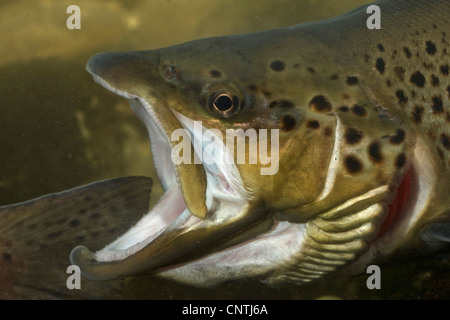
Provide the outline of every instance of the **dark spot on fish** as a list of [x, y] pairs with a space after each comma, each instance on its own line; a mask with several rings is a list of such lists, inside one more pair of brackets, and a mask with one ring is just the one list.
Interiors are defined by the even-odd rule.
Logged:
[[349, 107], [347, 106], [341, 106], [338, 110], [342, 112], [348, 112], [349, 111]]
[[404, 81], [404, 77], [406, 70], [402, 67], [400, 67], [396, 66], [395, 68], [394, 66], [394, 71], [396, 74], [399, 80]]
[[327, 112], [331, 111], [332, 107], [329, 101], [322, 95], [318, 95], [318, 96], [313, 97], [309, 104], [309, 106], [313, 111], [320, 112]]
[[285, 62], [278, 60], [274, 60], [270, 65], [271, 69], [277, 72], [283, 71], [285, 68]]
[[440, 82], [439, 77], [438, 79], [435, 75], [431, 75], [431, 82], [432, 86], [436, 87], [439, 86]]
[[363, 106], [357, 105], [353, 105], [351, 109], [352, 111], [355, 115], [363, 117], [366, 116], [367, 112], [365, 108]]
[[403, 104], [407, 102], [408, 100], [408, 99], [405, 95], [403, 91], [404, 90], [397, 90], [396, 93], [396, 95], [398, 99], [399, 104]]
[[411, 92], [411, 96], [414, 100], [415, 96], [416, 98], [416, 94], [415, 90], [412, 90]]
[[396, 51], [398, 50], [394, 50], [392, 56], [391, 57], [394, 61], [395, 59], [395, 58], [398, 52]]
[[405, 131], [402, 129], [397, 129], [394, 135], [390, 137], [389, 141], [394, 144], [399, 144], [403, 142], [405, 138]]
[[386, 86], [389, 87], [393, 86], [392, 85], [391, 81], [388, 79], [386, 82]]
[[440, 70], [443, 75], [448, 75], [449, 73], [449, 65], [442, 65], [441, 67], [440, 65]]
[[12, 255], [9, 253], [7, 252], [3, 254], [3, 261], [12, 261]]
[[211, 70], [210, 71], [210, 75], [215, 78], [220, 78], [222, 75], [220, 71], [213, 69]]
[[415, 107], [412, 113], [414, 121], [417, 123], [421, 123], [422, 121], [423, 114], [424, 112], [424, 108], [421, 106], [415, 106]]
[[398, 155], [395, 161], [395, 166], [398, 168], [402, 168], [406, 163], [406, 157], [404, 153], [402, 153]]
[[264, 90], [262, 91], [265, 96], [269, 98], [272, 94], [272, 93], [266, 90]]
[[376, 69], [380, 72], [378, 73], [383, 74], [385, 70], [385, 63], [383, 59], [381, 58], [377, 58], [375, 68], [376, 66]]
[[345, 156], [344, 164], [347, 171], [352, 174], [357, 173], [361, 171], [363, 167], [361, 162], [354, 156], [350, 155], [346, 157]]
[[436, 46], [433, 42], [429, 41], [426, 41], [426, 52], [431, 55], [434, 55], [436, 52]]
[[424, 68], [428, 70], [434, 68], [434, 67], [433, 63], [426, 64], [428, 63], [424, 62], [423, 64]]
[[84, 201], [91, 201], [92, 199], [92, 197], [90, 196], [85, 196], [84, 199]]
[[97, 212], [90, 215], [91, 220], [92, 219], [96, 219], [100, 218], [101, 214]]
[[79, 225], [80, 225], [80, 221], [78, 219], [74, 219], [70, 221], [69, 224], [70, 227], [75, 227]]
[[377, 46], [380, 52], [383, 52], [384, 51], [384, 47], [380, 42]]
[[290, 115], [283, 115], [281, 118], [280, 124], [280, 128], [284, 131], [291, 131], [296, 125], [296, 121], [294, 117]]
[[320, 123], [316, 120], [309, 120], [306, 125], [307, 125], [308, 128], [314, 129], [318, 129], [320, 127]]
[[277, 107], [284, 108], [290, 108], [294, 107], [294, 104], [291, 102], [287, 100], [281, 100], [277, 101], [273, 101], [269, 104], [269, 108], [273, 108]]
[[363, 136], [363, 132], [353, 128], [348, 128], [346, 131], [345, 135], [345, 139], [347, 143], [352, 145], [357, 143], [361, 140]]
[[358, 83], [358, 78], [354, 77], [347, 77], [346, 83], [351, 86], [359, 84]]
[[450, 140], [449, 136], [443, 133], [440, 136], [440, 141], [443, 146], [446, 150], [450, 150]]
[[268, 107], [270, 108], [274, 108], [278, 106], [279, 104], [279, 102], [277, 101], [272, 101], [269, 105]]
[[373, 162], [378, 163], [382, 162], [383, 159], [380, 148], [380, 144], [378, 142], [374, 142], [369, 145], [368, 151], [370, 158]]
[[254, 91], [258, 90], [257, 89], [257, 86], [253, 84], [251, 84], [248, 86], [249, 90]]
[[326, 137], [330, 137], [332, 134], [332, 129], [330, 127], [326, 127], [324, 130], [324, 134]]
[[449, 100], [450, 98], [450, 84], [448, 87], [447, 85], [447, 89]]
[[425, 86], [425, 78], [421, 72], [419, 71], [415, 71], [417, 72], [413, 73], [410, 79], [411, 83], [415, 84], [417, 87], [422, 88]]
[[294, 64], [293, 67], [297, 69], [298, 67], [299, 69], [300, 64], [298, 63]]
[[342, 96], [343, 99], [346, 100], [350, 99], [350, 97], [347, 93], [343, 93]]
[[408, 59], [411, 58], [412, 55], [408, 47], [404, 47], [403, 50], [405, 54]]
[[310, 67], [307, 68], [307, 69], [311, 74], [315, 74], [316, 72], [314, 68]]
[[432, 108], [434, 113], [442, 113], [444, 112], [442, 99], [439, 97], [435, 96], [432, 98], [433, 102]]
[[62, 231], [55, 231], [57, 232], [53, 232], [47, 235], [47, 238], [52, 239], [53, 239], [60, 236], [62, 233]]
[[330, 78], [332, 80], [336, 80], [340, 77], [336, 74], [333, 74]]
[[290, 108], [294, 107], [294, 105], [291, 101], [285, 100], [280, 100], [280, 102], [279, 107], [284, 108]]

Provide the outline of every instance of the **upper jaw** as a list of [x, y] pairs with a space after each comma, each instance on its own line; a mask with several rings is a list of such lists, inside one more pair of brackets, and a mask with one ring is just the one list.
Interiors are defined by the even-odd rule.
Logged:
[[[164, 164], [168, 162], [171, 158], [160, 158], [160, 148], [165, 149], [162, 155], [167, 155], [170, 148], [174, 146], [175, 142], [171, 141], [170, 136], [173, 131], [182, 127], [169, 108], [152, 92], [154, 83], [161, 81], [158, 68], [156, 54], [152, 51], [146, 52], [132, 52], [128, 53], [114, 52], [97, 54], [90, 59], [87, 65], [87, 69], [92, 75], [94, 80], [109, 90], [128, 99], [133, 109], [149, 130], [155, 162], [163, 162], [161, 166], [156, 163], [157, 167], [166, 168]], [[206, 217], [207, 210], [205, 205], [206, 183], [206, 176], [203, 166], [198, 164], [184, 164], [175, 166], [176, 174], [164, 174], [163, 169], [159, 170], [158, 174], [163, 183], [178, 181], [183, 193], [186, 204], [192, 214], [202, 219]], [[169, 177], [177, 179], [169, 181]]]

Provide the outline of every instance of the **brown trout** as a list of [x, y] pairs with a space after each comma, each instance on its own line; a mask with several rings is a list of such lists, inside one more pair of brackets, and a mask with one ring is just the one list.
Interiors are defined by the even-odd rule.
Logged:
[[[166, 191], [158, 204], [140, 223], [104, 249], [93, 254], [85, 247], [75, 248], [70, 261], [80, 266], [85, 277], [102, 280], [147, 271], [194, 285], [209, 286], [231, 279], [253, 276], [263, 277], [267, 283], [306, 282], [322, 277], [352, 263], [356, 268], [396, 249], [405, 250], [423, 240], [438, 242], [445, 237], [445, 220], [450, 208], [449, 187], [449, 67], [447, 34], [449, 27], [445, 14], [449, 1], [416, 1], [381, 1], [375, 4], [381, 9], [382, 29], [376, 30], [367, 28], [367, 5], [335, 19], [264, 32], [206, 39], [157, 50], [122, 53], [102, 53], [90, 59], [87, 68], [97, 82], [114, 92], [129, 99], [133, 109], [148, 127], [156, 169]], [[253, 130], [260, 135], [260, 128], [279, 130], [278, 144], [279, 160], [277, 173], [270, 175], [261, 174], [262, 161], [252, 164], [234, 161], [218, 164], [189, 162], [173, 165], [170, 152], [180, 142], [171, 138], [175, 129], [186, 129], [191, 135], [193, 153], [200, 155], [205, 152], [205, 131], [215, 128], [219, 138], [211, 140], [217, 150], [224, 146], [227, 129]], [[200, 123], [201, 129], [195, 133], [195, 123]]]
[[[199, 287], [210, 287], [226, 281], [251, 277], [261, 279], [269, 285], [289, 283], [302, 284], [339, 272], [360, 272], [368, 266], [396, 254], [441, 252], [449, 248], [450, 180], [450, 118], [449, 43], [448, 0], [386, 0], [373, 3], [380, 8], [381, 29], [368, 29], [369, 14], [366, 5], [337, 18], [257, 33], [202, 39], [158, 50], [102, 53], [91, 58], [86, 67], [96, 82], [129, 100], [133, 110], [145, 124], [149, 132], [154, 163], [165, 192], [157, 204], [125, 233], [101, 250], [93, 252], [86, 248], [92, 246], [83, 239], [70, 255], [71, 262], [79, 266], [86, 279], [109, 280], [133, 274], [150, 273]], [[246, 162], [236, 161], [242, 148], [227, 148], [228, 132], [234, 132], [232, 139], [250, 141], [250, 133], [256, 133], [257, 146], [244, 149]], [[181, 140], [189, 140], [189, 150], [183, 148], [183, 156], [192, 161], [173, 163], [173, 151], [179, 148]], [[262, 150], [261, 141], [265, 141], [266, 160], [259, 156], [255, 164], [250, 161], [252, 152]], [[205, 151], [215, 149], [215, 155], [231, 161], [207, 161]], [[182, 139], [173, 139], [173, 133], [181, 130], [187, 133]]]

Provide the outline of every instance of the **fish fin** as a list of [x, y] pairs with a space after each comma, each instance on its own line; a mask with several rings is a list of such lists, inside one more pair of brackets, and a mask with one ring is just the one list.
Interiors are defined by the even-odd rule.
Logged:
[[69, 256], [72, 249], [81, 244], [97, 250], [114, 240], [136, 222], [148, 211], [152, 180], [145, 177], [123, 177], [94, 183], [62, 192], [48, 195], [18, 204], [0, 207], [0, 295], [1, 299], [104, 298], [120, 298], [123, 280], [96, 282], [81, 278], [81, 289], [68, 289], [66, 282], [72, 273], [65, 273], [70, 264]]
[[421, 234], [420, 232], [419, 238], [425, 245], [426, 249], [420, 248], [427, 253], [438, 254], [444, 254], [450, 257], [450, 221], [442, 221], [438, 222], [430, 223], [423, 228]]

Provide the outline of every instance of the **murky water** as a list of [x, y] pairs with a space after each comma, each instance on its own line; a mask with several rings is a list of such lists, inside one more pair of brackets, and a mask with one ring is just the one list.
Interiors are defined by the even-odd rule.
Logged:
[[[81, 9], [81, 30], [68, 30], [66, 26], [66, 9], [72, 2], [56, 0], [21, 1], [3, 0], [0, 6], [0, 205], [13, 203], [110, 177], [137, 175], [149, 176], [157, 179], [152, 163], [146, 130], [132, 112], [126, 100], [97, 85], [83, 67], [91, 55], [103, 51], [122, 51], [158, 48], [202, 37], [256, 31], [291, 25], [338, 15], [369, 1], [357, 0], [281, 0], [185, 0], [98, 1], [80, 0], [76, 3]], [[256, 281], [250, 281], [227, 284], [214, 289], [198, 289], [147, 276], [129, 278], [123, 296], [129, 298], [170, 299], [200, 298], [275, 299], [317, 298], [326, 295], [349, 299], [428, 298], [447, 298], [450, 281], [446, 263], [427, 262], [406, 268], [396, 265], [388, 267], [382, 290], [374, 291], [367, 290], [365, 275], [355, 278], [337, 278], [311, 286], [292, 286], [275, 289], [269, 288]], [[157, 184], [152, 190], [152, 199], [157, 200], [163, 191]]]

